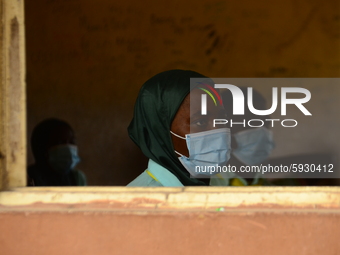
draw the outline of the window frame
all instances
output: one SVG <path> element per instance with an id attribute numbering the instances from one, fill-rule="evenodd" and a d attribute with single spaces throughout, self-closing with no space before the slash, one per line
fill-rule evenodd
<path id="1" fill-rule="evenodd" d="M 168 209 L 177 209 L 188 211 L 195 209 L 220 211 L 226 208 L 246 208 L 250 209 L 254 207 L 269 208 L 331 208 L 340 208 L 340 187 L 334 187 L 204 187 L 162 188 L 102 187 L 45 187 L 41 188 L 35 187 L 30 188 L 26 187 L 26 99 L 25 66 L 25 40 L 24 17 L 24 1 L 0 0 L 1 28 L 0 34 L 1 42 L 0 52 L 1 60 L 0 77 L 1 81 L 0 90 L 0 206 L 25 206 L 39 203 L 45 205 L 55 204 L 64 205 L 75 205 L 84 206 L 88 203 L 102 204 L 101 208 L 106 206 L 127 210 L 134 208 L 141 208 L 145 210 L 154 211 Z"/>

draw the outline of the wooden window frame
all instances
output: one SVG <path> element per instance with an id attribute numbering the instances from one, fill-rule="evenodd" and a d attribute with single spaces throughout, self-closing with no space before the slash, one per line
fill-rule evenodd
<path id="1" fill-rule="evenodd" d="M 186 211 L 194 209 L 203 210 L 215 210 L 222 211 L 229 208 L 246 208 L 250 209 L 254 207 L 269 208 L 275 207 L 284 208 L 303 208 L 307 209 L 322 208 L 339 208 L 340 202 L 340 188 L 335 187 L 206 187 L 164 188 L 138 188 L 116 187 L 65 187 L 61 188 L 51 187 L 37 188 L 39 187 L 26 188 L 26 109 L 25 56 L 24 0 L 17 1 L 9 0 L 0 0 L 1 29 L 0 34 L 1 41 L 0 54 L 1 61 L 0 76 L 1 81 L 0 90 L 0 206 L 9 206 L 10 208 L 30 205 L 39 203 L 45 205 L 57 204 L 61 206 L 77 205 L 81 207 L 89 203 L 101 204 L 98 208 L 112 207 L 127 210 L 131 208 L 142 208 L 146 210 L 155 211 L 165 209 L 178 209 Z"/>

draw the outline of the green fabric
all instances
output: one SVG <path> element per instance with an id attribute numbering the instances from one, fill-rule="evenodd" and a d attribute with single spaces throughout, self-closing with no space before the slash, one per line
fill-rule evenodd
<path id="1" fill-rule="evenodd" d="M 169 70 L 156 75 L 150 79 L 142 86 L 135 104 L 134 116 L 128 128 L 128 132 L 130 137 L 139 147 L 146 156 L 165 168 L 175 175 L 183 185 L 189 186 L 206 185 L 202 181 L 192 178 L 179 161 L 177 156 L 174 151 L 170 133 L 171 124 L 183 100 L 190 93 L 190 78 L 207 78 L 198 73 L 192 71 L 176 70 Z"/>

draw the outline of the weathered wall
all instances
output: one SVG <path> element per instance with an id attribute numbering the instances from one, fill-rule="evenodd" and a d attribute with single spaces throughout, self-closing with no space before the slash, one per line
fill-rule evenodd
<path id="1" fill-rule="evenodd" d="M 0 254 L 12 255 L 19 254 L 80 254 L 84 255 L 91 254 L 183 254 L 187 255 L 226 254 L 267 254 L 336 255 L 340 253 L 339 233 L 340 213 L 340 189 L 333 187 L 314 188 L 308 187 L 285 187 L 281 188 L 265 187 L 216 188 L 210 187 L 164 188 L 80 187 L 65 187 L 61 188 L 22 188 L 0 193 Z"/>
<path id="2" fill-rule="evenodd" d="M 95 212 L 87 211 L 80 212 L 54 211 L 45 212 L 41 211 L 24 212 L 0 213 L 0 231 L 1 253 L 9 255 L 22 254 L 48 255 L 62 254 L 69 255 L 80 254 L 84 255 L 91 254 L 141 254 L 183 255 L 230 254 L 252 254 L 256 255 L 269 254 L 285 255 L 289 254 L 314 255 L 326 254 L 333 255 L 340 254 L 340 245 L 338 239 L 340 232 L 339 228 L 340 220 L 339 214 L 328 213 L 324 214 L 296 212 L 285 213 L 275 212 L 248 212 L 244 211 L 240 213 L 197 212 L 181 213 L 171 212 L 148 214 L 140 212 L 131 212 L 127 213 L 110 211 Z"/>
<path id="3" fill-rule="evenodd" d="M 76 129 L 82 162 L 78 167 L 86 172 L 90 185 L 125 185 L 146 167 L 146 163 L 136 146 L 129 140 L 126 129 L 132 116 L 133 105 L 139 89 L 145 80 L 158 72 L 174 68 L 191 69 L 212 77 L 340 77 L 339 2 L 335 0 L 317 1 L 217 1 L 200 0 L 196 1 L 136 1 L 130 0 L 122 2 L 81 0 L 36 0 L 26 2 L 27 76 L 27 89 L 28 137 L 36 123 L 48 117 L 57 117 L 67 120 Z M 297 148 L 289 146 L 275 153 L 280 156 L 291 152 L 318 151 L 328 148 L 340 154 L 339 146 L 335 143 L 337 137 L 328 139 L 319 149 L 320 139 L 312 143 L 303 141 Z M 337 94 L 329 90 L 321 93 L 315 90 L 317 104 L 327 101 L 319 112 L 323 113 L 328 109 L 338 109 Z M 315 124 L 315 130 L 323 130 L 324 126 L 307 120 L 302 127 Z M 327 134 L 336 134 L 337 126 L 333 125 Z M 337 118 L 336 111 L 331 111 L 331 118 Z M 34 162 L 30 153 L 28 163 Z M 299 138 L 299 134 L 294 133 L 292 137 Z M 277 132 L 278 142 L 282 136 Z"/>
<path id="4" fill-rule="evenodd" d="M 306 188 L 215 188 L 151 188 L 147 189 L 110 187 L 88 188 L 30 188 L 12 189 L 0 192 L 0 253 L 8 255 L 25 254 L 179 254 L 224 254 L 228 253 L 251 254 L 339 254 L 339 188 L 312 189 Z M 24 162 L 25 154 L 23 137 L 25 114 L 23 110 L 24 94 L 6 94 L 10 85 L 12 90 L 24 87 L 23 76 L 24 65 L 23 56 L 23 40 L 12 48 L 1 37 L 1 83 L 0 106 L 1 171 L 9 175 L 7 183 L 0 179 L 1 184 L 10 184 L 5 189 L 24 185 Z M 72 124 L 78 127 L 82 126 L 91 134 L 101 126 L 110 126 L 109 118 L 95 124 L 93 119 L 85 118 L 84 110 L 97 109 L 81 105 L 76 109 L 78 99 L 62 101 L 61 99 L 72 99 L 72 93 L 76 91 L 76 86 L 70 82 L 60 91 L 61 85 L 56 83 L 44 91 L 44 85 L 30 95 L 44 95 L 37 101 L 33 101 L 41 112 L 31 118 L 42 118 L 44 114 L 58 113 L 62 116 L 69 116 Z M 5 14 L 20 13 L 23 1 L 0 0 L 1 8 L 5 7 Z M 46 62 L 41 71 L 31 76 L 41 86 L 45 80 L 54 81 L 47 73 L 53 62 Z M 21 55 L 19 68 L 8 63 L 10 52 Z M 85 142 L 96 141 L 102 132 L 96 132 L 94 137 L 80 140 L 84 147 L 93 149 L 93 144 Z M 2 16 L 1 31 L 9 35 L 10 22 Z M 6 161 L 12 155 L 19 157 L 20 162 Z M 56 12 L 65 13 L 71 9 L 61 6 Z M 65 113 L 54 107 L 54 103 L 61 100 L 63 104 L 58 104 Z M 53 77 L 67 80 L 71 78 L 71 71 L 67 79 L 62 74 Z M 46 92 L 54 88 L 56 99 Z M 64 58 L 65 72 L 71 67 Z M 22 16 L 20 14 L 19 29 L 23 27 Z M 92 106 L 100 106 L 98 97 Z M 11 148 L 11 141 L 17 141 L 16 147 Z M 58 1 L 46 1 L 45 4 L 56 4 Z M 125 146 L 122 152 L 129 152 L 129 146 Z M 79 110 L 79 115 L 84 118 L 78 119 L 75 110 Z M 224 210 L 216 211 L 220 206 L 225 206 Z M 8 119 L 16 120 L 10 126 Z M 39 100 L 46 100 L 44 104 L 38 104 Z M 91 99 L 84 91 L 85 99 Z M 47 33 L 48 27 L 45 31 L 39 30 L 42 34 Z M 62 108 L 64 104 L 71 107 Z M 66 1 L 71 4 L 77 1 Z M 53 24 L 58 28 L 56 20 Z M 52 68 L 50 72 L 59 70 Z M 107 106 L 103 103 L 102 110 Z M 102 108 L 98 108 L 98 115 Z M 119 124 L 115 128 L 119 131 Z"/>

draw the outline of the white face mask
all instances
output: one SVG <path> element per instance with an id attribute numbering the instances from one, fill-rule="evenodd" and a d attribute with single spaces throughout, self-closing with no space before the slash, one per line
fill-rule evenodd
<path id="1" fill-rule="evenodd" d="M 274 148 L 275 145 L 273 140 L 273 136 L 271 131 L 264 127 L 254 128 L 239 132 L 234 135 L 236 141 L 238 146 L 238 148 L 232 151 L 233 154 L 238 160 L 247 165 L 256 165 L 262 163 L 266 159 L 267 159 L 270 154 Z"/>
<path id="2" fill-rule="evenodd" d="M 189 153 L 189 158 L 175 151 L 176 153 L 180 155 L 179 159 L 182 164 L 186 169 L 192 176 L 202 175 L 209 176 L 216 174 L 216 172 L 206 171 L 210 167 L 225 166 L 230 157 L 231 146 L 230 145 L 231 142 L 230 129 L 226 128 L 216 129 L 207 131 L 190 134 L 187 134 L 186 137 L 182 137 L 170 131 L 174 135 L 182 139 L 186 139 L 187 146 Z"/>

